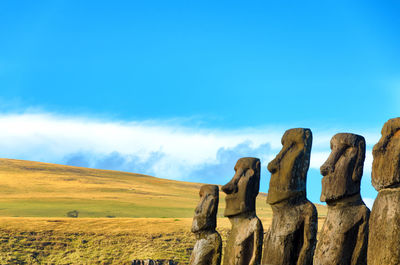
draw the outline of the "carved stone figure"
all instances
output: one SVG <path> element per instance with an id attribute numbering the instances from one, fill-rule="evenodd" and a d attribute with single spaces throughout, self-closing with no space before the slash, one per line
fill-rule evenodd
<path id="1" fill-rule="evenodd" d="M 268 169 L 271 173 L 271 176 L 267 200 L 273 211 L 273 218 L 271 226 L 265 236 L 262 263 L 264 265 L 271 264 L 275 265 L 312 264 L 313 255 L 316 243 L 317 225 L 317 211 L 314 205 L 306 199 L 306 186 L 307 172 L 309 167 L 312 142 L 312 134 L 310 129 L 296 128 L 286 131 L 282 138 L 282 149 L 275 159 L 268 164 Z"/>
<path id="2" fill-rule="evenodd" d="M 222 245 L 221 237 L 216 230 L 216 221 L 219 199 L 219 188 L 215 185 L 203 185 L 200 189 L 199 196 L 200 194 L 200 200 L 195 210 L 195 213 L 192 224 L 192 232 L 195 233 L 197 241 L 196 242 L 189 263 L 191 265 L 220 265 L 221 261 Z"/>
<path id="3" fill-rule="evenodd" d="M 235 174 L 231 181 L 221 188 L 226 194 L 226 206 L 224 214 L 230 220 L 232 227 L 229 233 L 224 253 L 223 265 L 253 265 L 260 264 L 262 251 L 263 226 L 261 222 L 256 215 L 255 205 L 257 196 L 259 191 L 260 173 L 260 160 L 256 158 L 246 157 L 238 160 L 235 166 Z"/>
<path id="4" fill-rule="evenodd" d="M 332 152 L 326 162 L 322 165 L 320 169 L 323 176 L 322 185 L 321 201 L 326 202 L 328 206 L 328 211 L 326 219 L 319 236 L 314 256 L 314 265 L 356 265 L 367 264 L 368 224 L 370 212 L 361 199 L 360 190 L 360 183 L 363 172 L 363 166 L 365 158 L 365 140 L 362 136 L 349 133 L 339 133 L 332 137 L 331 142 L 331 148 Z"/>
<path id="5" fill-rule="evenodd" d="M 367 260 L 369 265 L 379 265 L 383 264 L 388 265 L 400 264 L 400 117 L 387 121 L 384 125 L 381 132 L 382 135 L 379 141 L 373 148 L 372 184 L 379 193 L 375 201 L 371 212 L 369 230 L 369 236 Z"/>

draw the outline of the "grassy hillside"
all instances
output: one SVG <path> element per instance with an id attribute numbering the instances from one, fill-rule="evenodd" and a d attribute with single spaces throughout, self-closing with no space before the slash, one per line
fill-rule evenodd
<path id="1" fill-rule="evenodd" d="M 14 217 L 0 217 L 0 264 L 131 264 L 132 259 L 171 259 L 182 264 L 187 264 L 195 242 L 195 237 L 190 231 L 192 218 L 50 218 Z M 217 230 L 221 234 L 224 247 L 230 226 L 228 218 L 219 218 Z M 265 230 L 270 226 L 271 218 L 263 217 L 261 219 Z M 324 221 L 319 219 L 319 229 Z"/>
<path id="2" fill-rule="evenodd" d="M 192 217 L 194 209 L 198 201 L 198 194 L 199 188 L 202 184 L 161 179 L 144 175 L 114 171 L 93 169 L 19 160 L 5 159 L 0 159 L 0 216 L 19 217 L 66 217 L 68 211 L 78 210 L 80 217 L 157 217 L 161 218 Z M 266 203 L 266 194 L 260 192 L 257 202 L 257 214 L 261 217 L 271 217 L 271 209 Z M 225 205 L 224 193 L 220 192 L 219 216 L 222 216 Z M 321 215 L 325 215 L 325 209 L 319 206 Z"/>
<path id="3" fill-rule="evenodd" d="M 201 184 L 168 180 L 137 174 L 113 171 L 91 169 L 35 162 L 6 159 L 0 159 L 0 264 L 129 264 L 133 258 L 172 259 L 186 265 L 190 255 L 195 239 L 190 230 L 193 213 L 198 201 L 198 192 Z M 266 194 L 260 193 L 257 200 L 257 214 L 263 222 L 264 230 L 268 229 L 271 222 L 272 212 L 266 201 Z M 224 193 L 221 194 L 218 216 L 218 230 L 225 241 L 230 224 L 227 218 L 222 217 L 225 204 Z M 323 223 L 327 208 L 317 205 L 320 218 L 319 228 Z M 67 212 L 75 210 L 79 211 L 79 218 L 66 218 Z"/>
<path id="4" fill-rule="evenodd" d="M 191 218 L 68 218 L 63 218 L 1 217 L 0 222 L 0 264 L 131 264 L 132 260 L 138 258 L 171 259 L 186 265 L 196 239 L 190 232 Z M 225 239 L 228 229 L 228 222 L 221 221 L 219 230 Z"/>

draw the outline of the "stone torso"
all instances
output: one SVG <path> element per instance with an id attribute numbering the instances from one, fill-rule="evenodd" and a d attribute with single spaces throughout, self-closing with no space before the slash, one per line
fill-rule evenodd
<path id="1" fill-rule="evenodd" d="M 370 219 L 370 229 L 368 249 L 368 264 L 371 265 L 396 265 L 400 264 L 400 254 L 399 250 L 400 242 L 400 188 L 396 188 L 394 189 L 386 189 L 380 190 L 374 204 Z"/>
<path id="2" fill-rule="evenodd" d="M 262 248 L 263 228 L 261 222 L 256 216 L 245 218 L 236 218 L 238 217 L 229 218 L 232 224 L 232 228 L 229 234 L 226 245 L 225 249 L 223 265 L 255 265 L 260 264 L 262 251 L 261 246 Z"/>
<path id="3" fill-rule="evenodd" d="M 221 237 L 218 232 L 216 232 L 203 236 L 198 237 L 193 249 L 192 256 L 191 254 L 189 265 L 219 265 L 221 261 L 221 255 L 220 255 L 222 248 L 222 242 Z"/>
<path id="4" fill-rule="evenodd" d="M 368 235 L 368 222 L 370 211 L 361 200 L 358 203 L 350 205 L 342 205 L 328 206 L 328 212 L 326 220 L 320 233 L 320 237 L 317 244 L 314 256 L 314 265 L 323 265 L 327 264 L 334 265 L 359 265 L 366 264 Z"/>
<path id="5" fill-rule="evenodd" d="M 316 242 L 317 220 L 317 212 L 315 206 L 306 200 L 294 206 L 286 207 L 279 205 L 273 205 L 272 207 L 274 214 L 272 224 L 265 236 L 264 244 L 262 265 L 275 265 L 312 264 L 312 258 Z"/>

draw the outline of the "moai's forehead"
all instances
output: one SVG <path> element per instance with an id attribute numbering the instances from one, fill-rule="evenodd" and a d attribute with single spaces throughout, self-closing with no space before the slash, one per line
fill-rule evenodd
<path id="1" fill-rule="evenodd" d="M 395 118 L 388 120 L 384 125 L 381 131 L 382 136 L 393 136 L 400 128 L 400 118 Z"/>
<path id="2" fill-rule="evenodd" d="M 219 192 L 218 186 L 214 185 L 204 185 L 200 187 L 199 195 L 202 196 L 207 195 L 218 196 Z"/>
<path id="3" fill-rule="evenodd" d="M 293 143 L 296 143 L 308 145 L 310 143 L 309 139 L 311 135 L 312 137 L 311 131 L 310 129 L 304 128 L 293 128 L 295 129 L 290 129 L 285 132 L 281 140 L 282 145 Z"/>
<path id="4" fill-rule="evenodd" d="M 245 169 L 249 169 L 249 168 L 253 169 L 257 169 L 257 166 L 259 169 L 259 160 L 258 158 L 248 157 L 243 157 L 245 158 L 240 158 L 237 162 L 234 169 L 235 169 L 236 172 L 239 168 Z"/>
<path id="5" fill-rule="evenodd" d="M 350 133 L 339 133 L 335 135 L 334 135 L 331 140 L 331 147 L 335 145 L 357 147 L 360 141 L 366 142 L 363 136 L 358 135 Z"/>

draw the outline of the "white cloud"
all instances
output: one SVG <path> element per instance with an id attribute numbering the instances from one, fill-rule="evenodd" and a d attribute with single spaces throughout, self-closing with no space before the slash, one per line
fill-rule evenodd
<path id="1" fill-rule="evenodd" d="M 140 173 L 152 174 L 156 176 L 177 179 L 184 179 L 196 172 L 204 173 L 205 168 L 214 168 L 218 165 L 230 166 L 232 170 L 236 159 L 239 155 L 257 156 L 262 159 L 264 169 L 269 161 L 278 153 L 281 147 L 280 139 L 286 129 L 282 127 L 242 128 L 236 130 L 208 129 L 180 125 L 154 121 L 132 122 L 101 120 L 84 117 L 71 117 L 45 113 L 26 113 L 24 114 L 0 114 L 0 153 L 1 157 L 60 163 L 125 170 Z M 334 130 L 318 131 L 313 129 L 313 149 L 311 157 L 310 168 L 318 169 L 330 154 L 329 142 L 330 138 L 338 131 Z M 379 130 L 378 132 L 369 137 L 379 139 Z M 371 155 L 367 154 L 367 163 L 371 162 Z M 224 161 L 225 157 L 229 157 L 229 162 Z M 366 170 L 371 167 L 366 166 Z"/>
<path id="2" fill-rule="evenodd" d="M 217 153 L 222 148 L 233 148 L 241 143 L 247 142 L 251 148 L 256 148 L 261 145 L 267 143 L 279 150 L 280 144 L 280 138 L 283 130 L 258 129 L 254 130 L 247 129 L 235 130 L 217 130 L 193 128 L 154 122 L 122 122 L 95 120 L 82 117 L 68 117 L 42 113 L 40 114 L 6 114 L 0 115 L 1 128 L 0 133 L 0 156 L 5 157 L 59 163 L 72 158 L 76 159 L 78 154 L 84 154 L 85 159 L 106 159 L 111 153 L 116 153 L 127 161 L 134 159 L 144 162 L 152 158 L 154 154 L 162 154 L 152 166 L 153 172 L 158 176 L 175 178 L 180 179 L 189 174 L 191 169 L 202 164 L 215 162 Z"/>
<path id="3" fill-rule="evenodd" d="M 372 153 L 372 149 L 367 149 L 366 152 L 366 156 L 364 164 L 364 174 L 366 174 L 370 176 L 370 175 L 372 171 L 372 164 L 373 158 Z"/>

